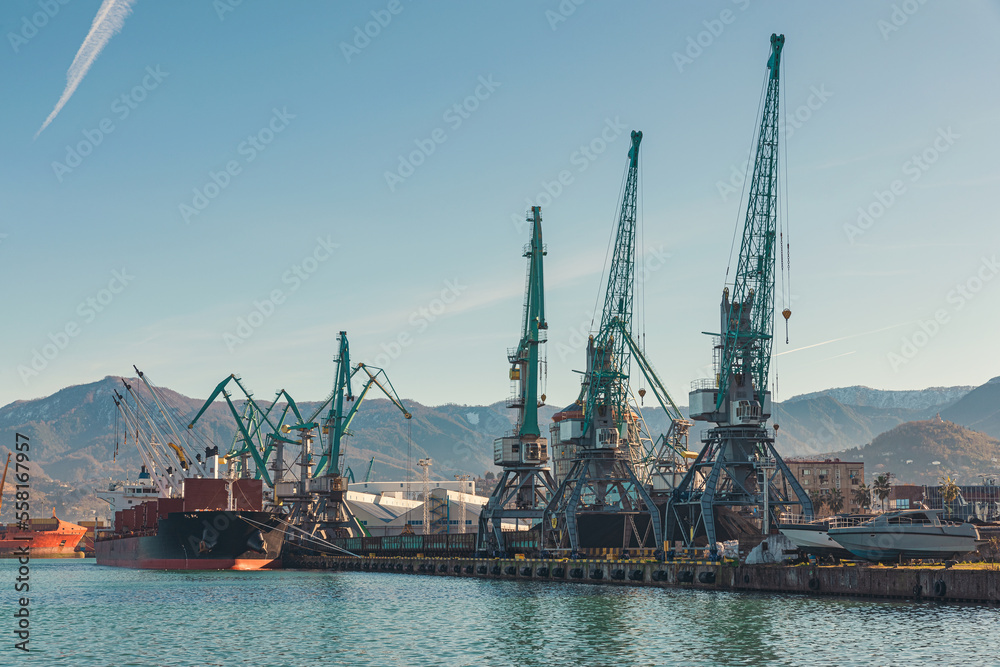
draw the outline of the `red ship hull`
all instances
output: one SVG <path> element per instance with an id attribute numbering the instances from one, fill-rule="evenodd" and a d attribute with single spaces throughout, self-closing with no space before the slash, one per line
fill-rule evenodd
<path id="1" fill-rule="evenodd" d="M 21 555 L 25 546 L 29 548 L 30 557 L 39 557 L 72 556 L 76 555 L 75 549 L 81 541 L 87 529 L 85 527 L 56 519 L 55 525 L 50 525 L 48 521 L 41 525 L 33 523 L 28 530 L 9 527 L 0 527 L 0 557 Z"/>

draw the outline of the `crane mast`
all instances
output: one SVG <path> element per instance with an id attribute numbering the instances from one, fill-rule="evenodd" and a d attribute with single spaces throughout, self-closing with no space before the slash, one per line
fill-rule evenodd
<path id="1" fill-rule="evenodd" d="M 601 321 L 601 326 L 588 351 L 590 363 L 585 416 L 584 434 L 592 433 L 594 428 L 614 428 L 620 437 L 626 437 L 622 431 L 629 408 L 629 381 L 630 353 L 628 341 L 632 331 L 632 324 L 639 151 L 642 135 L 640 131 L 633 131 L 625 187 L 620 212 Z M 618 439 L 612 434 L 603 432 L 601 437 Z M 597 413 L 603 410 L 608 411 L 603 416 Z"/>
<path id="2" fill-rule="evenodd" d="M 634 284 L 639 155 L 642 132 L 633 131 L 616 231 L 600 328 L 588 341 L 586 369 L 578 402 L 555 416 L 559 437 L 559 448 L 565 458 L 557 462 L 557 468 L 568 463 L 569 468 L 565 475 L 557 474 L 561 484 L 548 505 L 543 523 L 543 540 L 546 550 L 568 551 L 571 556 L 579 555 L 581 548 L 648 548 L 662 558 L 662 528 L 659 513 L 637 471 L 645 454 L 642 450 L 639 415 L 632 409 L 629 385 Z M 617 535 L 612 539 L 597 539 L 595 535 Z"/>
<path id="3" fill-rule="evenodd" d="M 720 413 L 725 403 L 740 400 L 749 401 L 751 412 L 756 408 L 769 411 L 770 398 L 767 383 L 771 359 L 774 299 L 774 267 L 778 198 L 778 130 L 780 56 L 785 37 L 773 35 L 766 96 L 759 128 L 757 148 L 749 194 L 744 231 L 731 300 L 728 289 L 724 289 L 721 306 L 721 326 L 723 351 L 716 408 Z M 747 415 L 747 419 L 765 419 L 763 412 Z"/>
<path id="4" fill-rule="evenodd" d="M 524 251 L 528 266 L 520 342 L 517 347 L 508 351 L 509 377 L 515 387 L 515 394 L 507 402 L 508 407 L 517 409 L 518 414 L 515 427 L 511 433 L 494 441 L 495 464 L 502 466 L 503 471 L 479 518 L 478 551 L 482 554 L 505 554 L 507 546 L 502 528 L 504 523 L 529 528 L 543 518 L 545 506 L 555 490 L 555 484 L 546 465 L 549 458 L 547 440 L 542 436 L 538 421 L 538 409 L 545 399 L 544 394 L 539 397 L 540 345 L 544 343 L 547 327 L 544 312 L 543 258 L 547 252 L 542 241 L 541 207 L 533 206 L 528 213 L 527 221 L 531 223 L 531 238 Z"/>
<path id="5" fill-rule="evenodd" d="M 807 516 L 813 515 L 811 502 L 774 447 L 773 432 L 765 427 L 771 411 L 771 394 L 766 388 L 771 359 L 774 312 L 774 273 L 778 203 L 779 109 L 780 63 L 785 36 L 772 34 L 764 103 L 758 131 L 755 159 L 738 262 L 732 290 L 724 287 L 720 309 L 721 327 L 716 347 L 717 365 L 715 378 L 694 381 L 689 397 L 690 417 L 694 420 L 714 422 L 716 427 L 705 432 L 702 450 L 673 494 L 666 518 L 667 538 L 693 548 L 697 540 L 706 540 L 713 557 L 717 556 L 716 541 L 736 537 L 719 522 L 724 512 L 755 516 L 765 534 L 783 508 L 798 504 Z M 725 525 L 734 526 L 739 521 L 725 521 Z"/>

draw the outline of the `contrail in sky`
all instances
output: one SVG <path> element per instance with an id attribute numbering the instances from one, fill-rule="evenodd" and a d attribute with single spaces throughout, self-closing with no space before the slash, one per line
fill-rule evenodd
<path id="1" fill-rule="evenodd" d="M 73 94 L 93 63 L 112 37 L 121 30 L 127 17 L 131 12 L 135 0 L 104 0 L 93 22 L 90 30 L 75 57 L 67 73 L 67 85 L 51 113 L 36 134 L 35 139 L 52 122 Z"/>
<path id="2" fill-rule="evenodd" d="M 908 322 L 903 322 L 898 324 L 874 330 L 846 336 L 828 340 L 822 342 L 777 353 L 773 356 L 781 356 L 799 351 L 849 339 L 881 332 L 896 328 L 910 323 Z"/>

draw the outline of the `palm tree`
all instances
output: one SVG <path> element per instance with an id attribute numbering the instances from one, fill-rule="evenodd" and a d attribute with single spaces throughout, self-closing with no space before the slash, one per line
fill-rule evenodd
<path id="1" fill-rule="evenodd" d="M 844 498 L 842 492 L 838 489 L 833 489 L 827 498 L 826 502 L 832 514 L 837 514 L 843 509 L 844 503 Z"/>
<path id="2" fill-rule="evenodd" d="M 825 497 L 821 494 L 819 490 L 814 490 L 809 492 L 809 496 L 813 506 L 813 510 L 814 518 L 822 514 L 822 507 L 825 503 Z"/>
<path id="3" fill-rule="evenodd" d="M 950 476 L 942 476 L 939 488 L 943 502 L 949 516 L 953 513 L 952 503 L 957 499 L 960 494 L 960 490 L 957 484 L 952 480 Z"/>
<path id="4" fill-rule="evenodd" d="M 867 510 L 871 507 L 872 501 L 871 495 L 872 491 L 868 485 L 861 483 L 858 488 L 853 490 L 852 495 L 853 502 L 863 509 Z"/>
<path id="5" fill-rule="evenodd" d="M 890 494 L 891 489 L 890 482 L 890 473 L 884 473 L 875 477 L 872 489 L 875 495 L 879 499 L 883 511 L 885 511 L 885 501 Z"/>

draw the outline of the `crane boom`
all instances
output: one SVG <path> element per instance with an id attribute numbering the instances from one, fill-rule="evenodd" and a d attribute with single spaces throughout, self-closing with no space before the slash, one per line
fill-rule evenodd
<path id="1" fill-rule="evenodd" d="M 778 170 L 780 58 L 785 36 L 772 35 L 766 95 L 758 133 L 755 162 L 750 186 L 743 237 L 732 294 L 724 290 L 721 307 L 721 326 L 723 351 L 716 408 L 721 411 L 732 383 L 752 386 L 752 398 L 763 408 L 771 359 L 774 310 L 774 268 L 778 199 Z"/>
<path id="2" fill-rule="evenodd" d="M 642 131 L 633 131 L 624 191 L 621 205 L 600 328 L 594 342 L 594 352 L 587 394 L 584 429 L 587 434 L 593 426 L 596 407 L 604 406 L 611 410 L 615 428 L 621 429 L 629 409 L 629 379 L 630 349 L 626 339 L 631 336 L 632 327 L 639 151 L 642 135 Z M 619 331 L 626 335 L 615 335 Z"/>
<path id="3" fill-rule="evenodd" d="M 528 258 L 528 274 L 522 330 L 522 336 L 515 357 L 518 361 L 527 356 L 526 376 L 522 381 L 522 400 L 519 436 L 537 436 L 541 434 L 538 422 L 539 345 L 542 341 L 540 332 L 546 330 L 548 326 L 545 320 L 544 303 L 543 257 L 546 253 L 542 241 L 541 215 L 534 216 L 531 241 L 525 249 L 524 256 Z"/>

